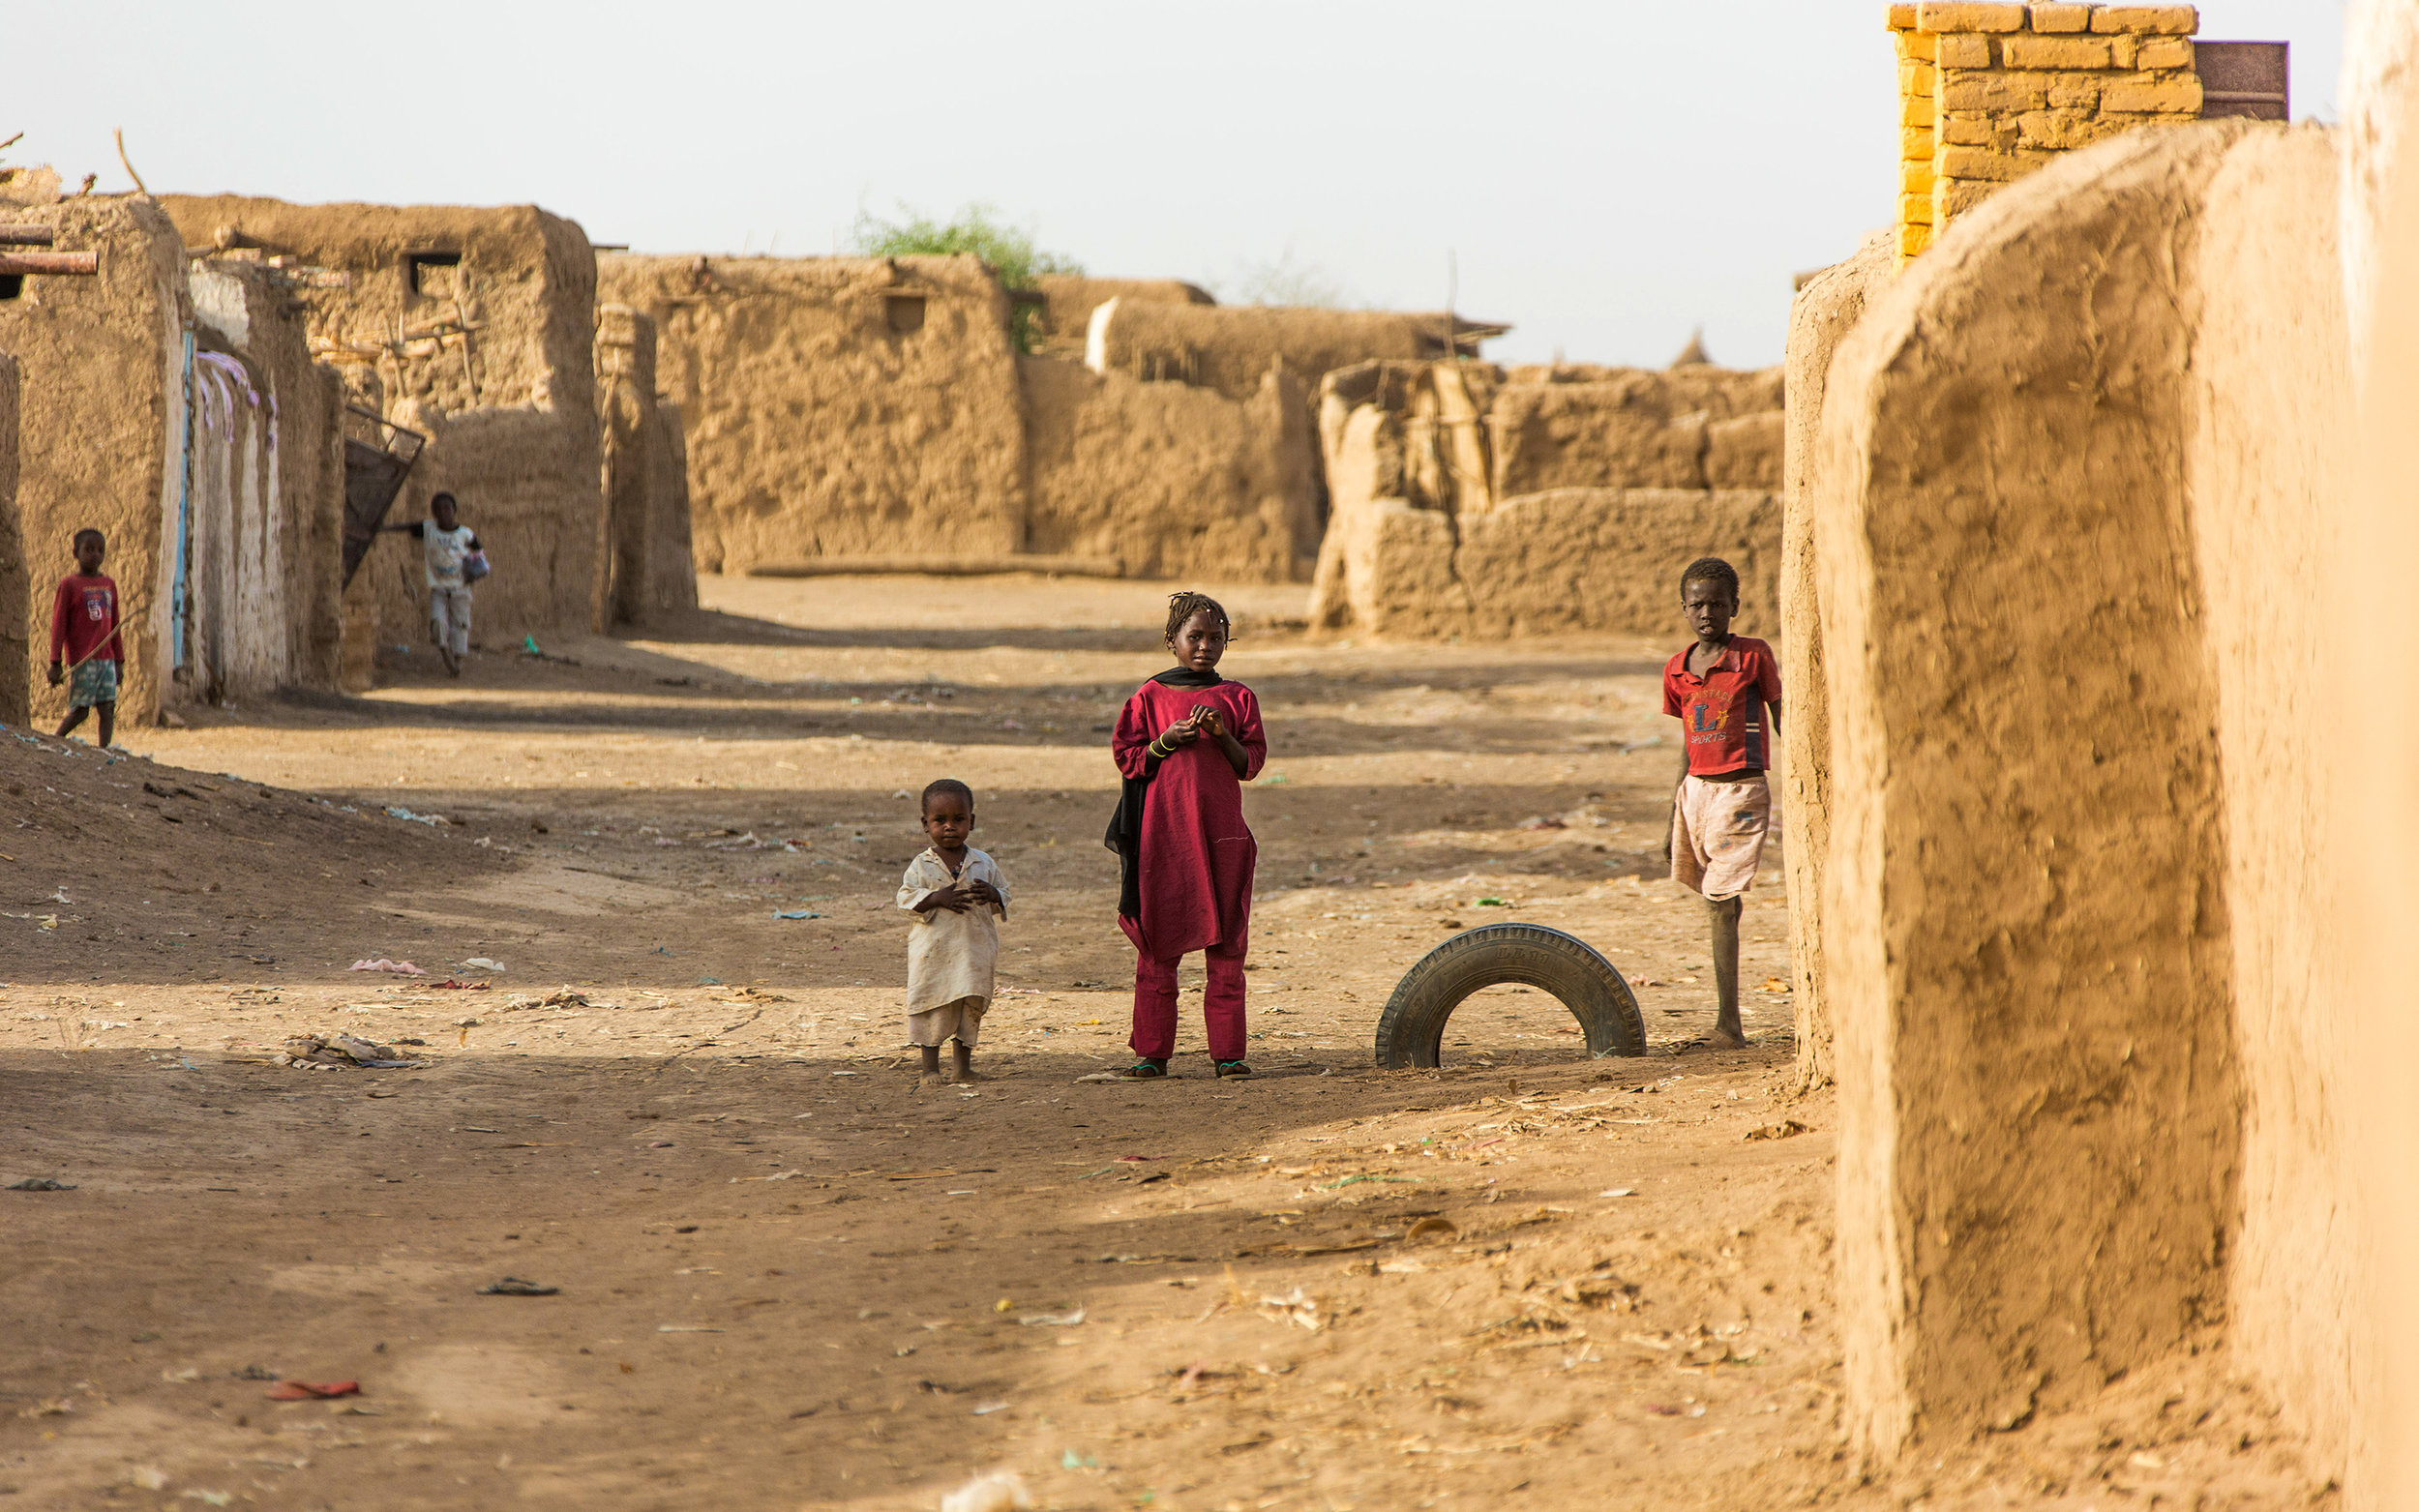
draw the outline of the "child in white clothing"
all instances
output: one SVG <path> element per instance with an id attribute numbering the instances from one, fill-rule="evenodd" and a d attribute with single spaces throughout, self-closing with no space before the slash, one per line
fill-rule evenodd
<path id="1" fill-rule="evenodd" d="M 923 1074 L 940 1074 L 939 1049 L 944 1041 L 955 1041 L 952 1082 L 973 1081 L 970 1054 L 979 1036 L 980 1023 L 994 993 L 999 923 L 1006 917 L 1007 892 L 1004 878 L 991 856 L 966 845 L 974 822 L 973 796 L 965 783 L 943 778 L 929 785 L 922 794 L 922 825 L 932 845 L 909 865 L 897 895 L 898 906 L 915 915 L 909 941 L 908 1024 L 911 1042 L 921 1050 Z"/>
<path id="2" fill-rule="evenodd" d="M 432 637 L 449 674 L 460 677 L 463 659 L 467 655 L 473 583 L 485 571 L 484 548 L 475 533 L 459 522 L 457 499 L 450 492 L 438 492 L 431 498 L 432 519 L 383 526 L 381 530 L 414 535 L 422 541 Z"/>

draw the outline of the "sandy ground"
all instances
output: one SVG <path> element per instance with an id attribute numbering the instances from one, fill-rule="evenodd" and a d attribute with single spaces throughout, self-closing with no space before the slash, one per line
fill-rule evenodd
<path id="1" fill-rule="evenodd" d="M 1375 648 L 1303 640 L 1299 589 L 1233 589 L 1241 636 L 1225 667 L 1261 694 L 1273 754 L 1247 805 L 1263 848 L 1252 954 L 1253 1081 L 1210 1080 L 1192 1004 L 1171 1081 L 1106 1085 L 1078 1079 L 1121 1064 L 1131 956 L 1115 927 L 1106 728 L 1130 686 L 1165 663 L 1150 584 L 1002 579 L 705 580 L 707 610 L 650 635 L 490 649 L 459 683 L 395 650 L 373 696 L 220 711 L 194 729 L 132 732 L 133 758 L 1 738 L 0 1182 L 52 1178 L 74 1190 L 0 1194 L 0 1507 L 927 1508 L 976 1472 L 1012 1468 L 1048 1508 L 1230 1508 L 2272 1505 L 2329 1496 L 2207 1354 L 2113 1387 L 2105 1408 L 1874 1479 L 1843 1450 L 1830 1292 L 1831 1103 L 1783 1097 L 1791 1023 L 1777 865 L 1746 913 L 1749 1049 L 1714 1052 L 1702 906 L 1657 878 L 1675 758 L 1646 642 Z M 890 895 L 920 840 L 910 794 L 942 774 L 966 779 L 1016 899 L 974 1086 L 921 1082 L 902 1046 L 903 923 Z M 1505 918 L 1549 923 L 1595 943 L 1638 990 L 1651 1052 L 1594 1063 L 1551 997 L 1507 987 L 1463 1006 L 1436 1073 L 1374 1070 L 1373 1025 L 1401 972 L 1455 930 Z M 290 1036 L 333 1031 L 392 1045 L 414 1068 L 314 1071 L 273 1062 Z M 361 1384 L 338 1402 L 270 1402 L 275 1377 Z M 545 1297 L 480 1294 L 505 1275 L 559 1290 Z M 347 971 L 375 957 L 413 961 L 426 978 Z"/>

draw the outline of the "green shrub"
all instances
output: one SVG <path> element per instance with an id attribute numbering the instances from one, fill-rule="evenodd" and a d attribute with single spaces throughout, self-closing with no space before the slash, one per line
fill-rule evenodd
<path id="1" fill-rule="evenodd" d="M 1032 288 L 1040 275 L 1081 275 L 1083 267 L 1069 257 L 1037 250 L 1030 232 L 1005 223 L 994 207 L 976 203 L 964 207 L 945 223 L 902 205 L 900 221 L 887 221 L 860 211 L 851 238 L 856 254 L 870 256 L 941 255 L 971 254 L 988 264 L 1003 287 L 1011 291 Z M 1012 306 L 1011 338 L 1018 352 L 1032 351 L 1035 306 Z"/>

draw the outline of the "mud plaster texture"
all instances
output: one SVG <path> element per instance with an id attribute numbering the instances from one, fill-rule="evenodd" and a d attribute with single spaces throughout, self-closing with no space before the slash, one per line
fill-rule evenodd
<path id="1" fill-rule="evenodd" d="M 658 328 L 658 384 L 684 416 L 697 556 L 702 569 L 731 573 L 821 557 L 1008 554 L 1022 548 L 1026 512 L 1023 419 L 1005 293 L 974 257 L 713 259 L 604 254 L 598 264 L 604 298 L 651 315 Z"/>
<path id="2" fill-rule="evenodd" d="M 706 570 L 735 573 L 845 560 L 994 560 L 1015 554 L 1086 558 L 1141 577 L 1217 576 L 1282 582 L 1304 575 L 1318 543 L 1318 462 L 1303 382 L 1274 360 L 1239 398 L 1204 384 L 1151 383 L 1052 357 L 1018 357 L 1007 337 L 1008 298 L 974 258 L 700 260 L 607 255 L 599 265 L 607 293 L 658 322 L 657 384 L 684 418 L 697 559 Z M 1067 302 L 1126 297 L 1128 281 L 1049 280 Z M 1135 282 L 1131 292 L 1183 304 L 1190 285 Z"/>
<path id="3" fill-rule="evenodd" d="M 2229 1246 L 2231 1348 L 2330 1466 L 2343 1464 L 2351 1413 L 2353 1267 L 2366 1243 L 2345 1162 L 2344 1088 L 2356 1073 L 2355 1043 L 2335 1006 L 2344 1000 L 2341 954 L 2324 941 L 2325 921 L 2338 915 L 2342 868 L 2314 839 L 2326 829 L 2324 762 L 2341 703 L 2308 673 L 2330 657 L 2330 629 L 2342 601 L 2330 589 L 2354 417 L 2337 249 L 2338 142 L 2328 131 L 2258 131 L 2228 152 L 2204 193 L 2186 276 L 2193 333 L 2190 443 L 2185 460 L 2203 604 L 2203 642 L 2215 673 L 2237 1053 L 2245 1087 L 2239 1230 Z"/>
<path id="4" fill-rule="evenodd" d="M 189 274 L 196 350 L 189 435 L 186 663 L 173 690 L 179 704 L 258 698 L 284 689 L 335 689 L 340 652 L 343 471 L 341 378 L 331 367 L 314 361 L 290 281 L 249 255 L 237 253 L 193 262 Z"/>
<path id="5" fill-rule="evenodd" d="M 697 607 L 684 446 L 679 408 L 657 393 L 657 331 L 652 317 L 625 306 L 604 305 L 598 311 L 596 355 L 606 504 L 602 527 L 607 572 L 598 584 L 607 622 L 638 625 Z"/>
<path id="6" fill-rule="evenodd" d="M 17 505 L 27 589 L 22 610 L 25 660 L 9 665 L 6 677 L 23 684 L 13 699 L 36 721 L 53 724 L 66 713 L 66 689 L 48 689 L 45 678 L 52 589 L 74 568 L 72 535 L 87 525 L 104 530 L 110 545 L 105 570 L 118 584 L 127 626 L 118 714 L 122 726 L 155 717 L 168 689 L 170 610 L 164 591 L 173 545 L 167 535 L 181 475 L 184 328 L 189 317 L 184 260 L 175 229 L 156 206 L 141 198 L 80 198 L 11 208 L 12 222 L 50 225 L 56 251 L 97 251 L 97 277 L 28 276 L 18 299 L 0 302 L 0 347 L 18 363 L 20 387 Z"/>
<path id="7" fill-rule="evenodd" d="M 1512 369 L 1487 416 L 1493 453 L 1493 491 L 1499 499 L 1566 487 L 1777 490 L 1780 486 L 1783 370 L 1739 371 L 1693 365 L 1663 371 L 1562 367 Z"/>
<path id="8" fill-rule="evenodd" d="M 1095 308 L 1088 339 L 1087 365 L 1101 372 L 1117 372 L 1150 381 L 1178 381 L 1211 389 L 1238 402 L 1253 397 L 1272 365 L 1281 361 L 1313 390 L 1325 373 L 1366 361 L 1430 359 L 1445 355 L 1445 314 L 1269 307 L 1230 307 L 1120 299 L 1106 313 Z M 1463 321 L 1460 334 L 1466 342 L 1472 323 Z"/>
<path id="9" fill-rule="evenodd" d="M 1885 286 L 1896 261 L 1893 239 L 1886 231 L 1869 238 L 1853 257 L 1814 275 L 1795 295 L 1787 347 L 1782 530 L 1777 593 L 1782 633 L 1779 644 L 1787 718 L 1783 721 L 1782 809 L 1790 839 L 1784 857 L 1789 878 L 1793 981 L 1796 988 L 1798 1086 L 1807 1091 L 1832 1081 L 1833 1031 L 1824 997 L 1820 880 L 1830 834 L 1830 723 L 1815 568 L 1812 480 L 1821 413 L 1832 357 L 1871 298 Z"/>
<path id="10" fill-rule="evenodd" d="M 1486 364 L 1381 362 L 1331 372 L 1322 384 L 1320 426 L 1330 507 L 1314 577 L 1313 624 L 1324 631 L 1409 637 L 1536 635 L 1580 630 L 1666 635 L 1677 625 L 1677 574 L 1697 556 L 1721 555 L 1742 573 L 1742 633 L 1777 635 L 1779 547 L 1780 373 L 1691 368 L 1661 373 L 1632 370 L 1516 368 L 1508 374 Z M 1743 486 L 1708 488 L 1709 410 L 1738 442 L 1717 473 Z M 1550 486 L 1507 496 L 1505 481 Z"/>
<path id="11" fill-rule="evenodd" d="M 1211 389 L 1090 371 L 1079 364 L 1047 357 L 1021 359 L 1031 488 L 1025 549 L 1032 552 L 1117 560 L 1127 576 L 1161 578 L 1208 577 L 1274 582 L 1305 576 L 1318 546 L 1317 463 L 1308 400 L 1300 379 L 1281 363 L 1270 367 L 1252 395 L 1239 401 Z"/>
<path id="12" fill-rule="evenodd" d="M 2339 203 L 2341 258 L 2344 267 L 2347 327 L 2352 337 L 2355 379 L 2361 374 L 2378 274 L 2381 220 L 2404 142 L 2400 114 L 2419 66 L 2419 0 L 2351 0 L 2344 9 L 2344 68 L 2338 86 L 2343 138 L 2343 188 Z"/>
<path id="13" fill-rule="evenodd" d="M 1034 320 L 1035 350 L 1041 354 L 1082 361 L 1092 311 L 1112 299 L 1137 304 L 1215 305 L 1214 297 L 1195 284 L 1174 280 L 1112 279 L 1072 275 L 1049 275 L 1036 278 L 1032 287 L 1046 299 Z"/>
<path id="14" fill-rule="evenodd" d="M 2419 694 L 2404 677 L 2372 685 L 2358 660 L 2376 639 L 2375 614 L 2328 617 L 2328 646 L 2339 671 L 2339 698 L 2374 692 L 2374 740 L 2335 748 L 2326 839 L 2339 857 L 2344 908 L 2331 920 L 2327 943 L 2344 958 L 2348 978 L 2343 1012 L 2349 1061 L 2344 1166 L 2374 1226 L 2345 1329 L 2366 1347 L 2354 1359 L 2355 1414 L 2347 1498 L 2354 1507 L 2383 1509 L 2419 1505 L 2419 1301 L 2408 1279 L 2419 1272 L 2419 1212 L 2409 1201 L 2410 1172 L 2419 1167 L 2419 1103 L 2410 1096 L 2409 1068 L 2419 1061 L 2419 990 L 2409 968 L 2409 941 L 2419 937 L 2419 798 L 2404 782 L 2374 783 L 2377 754 L 2419 750 Z M 2380 278 L 2359 344 L 2366 357 L 2349 502 L 2331 560 L 2337 602 L 2380 607 L 2402 603 L 2419 551 L 2419 520 L 2410 509 L 2410 479 L 2419 476 L 2419 281 Z M 2419 269 L 2419 174 L 2404 170 L 2366 216 L 2377 225 L 2377 267 Z M 2395 85 L 2402 161 L 2419 147 L 2419 74 L 2404 73 Z"/>
<path id="15" fill-rule="evenodd" d="M 28 665 L 30 653 L 26 641 L 31 593 L 17 508 L 20 389 L 18 368 L 15 360 L 0 352 L 0 669 Z M 24 724 L 30 685 L 24 680 L 8 674 L 0 677 L 0 724 Z"/>
<path id="16" fill-rule="evenodd" d="M 2224 1252 L 2236 1214 L 2242 1099 L 2233 1028 L 2215 667 L 2168 649 L 2200 644 L 2206 604 L 2189 517 L 2185 443 L 2195 404 L 2180 268 L 2195 211 L 2241 127 L 2212 124 L 2107 143 L 2052 165 L 1965 216 L 1871 308 L 1833 361 L 1816 519 L 1833 715 L 1833 823 L 1823 908 L 1841 1117 L 1839 1275 L 1850 1432 L 1881 1450 L 2018 1424 L 2186 1345 L 2225 1308 Z M 2122 647 L 2162 648 L 2149 678 Z"/>
<path id="17" fill-rule="evenodd" d="M 494 570 L 476 589 L 475 640 L 516 639 L 538 629 L 592 626 L 600 602 L 601 438 L 593 386 L 595 259 L 581 226 L 530 205 L 491 208 L 294 203 L 235 195 L 166 195 L 161 201 L 190 247 L 258 251 L 348 277 L 343 285 L 302 288 L 314 351 L 340 368 L 354 402 L 374 399 L 387 417 L 430 438 L 386 519 L 392 523 L 426 518 L 433 491 L 455 492 L 463 521 L 479 533 Z M 373 545 L 355 575 L 380 643 L 420 644 L 428 637 L 419 544 L 407 536 L 383 536 Z"/>

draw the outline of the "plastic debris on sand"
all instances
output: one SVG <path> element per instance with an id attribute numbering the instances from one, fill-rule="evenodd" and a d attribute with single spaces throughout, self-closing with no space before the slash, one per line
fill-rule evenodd
<path id="1" fill-rule="evenodd" d="M 1000 1468 L 979 1475 L 942 1497 L 940 1512 L 1028 1512 L 1034 1504 L 1026 1484 L 1016 1471 Z"/>
<path id="2" fill-rule="evenodd" d="M 414 1069 L 427 1066 L 428 1061 L 404 1058 L 392 1047 L 375 1044 L 351 1035 L 337 1033 L 295 1036 L 285 1041 L 284 1049 L 269 1058 L 275 1064 L 311 1068 Z"/>

